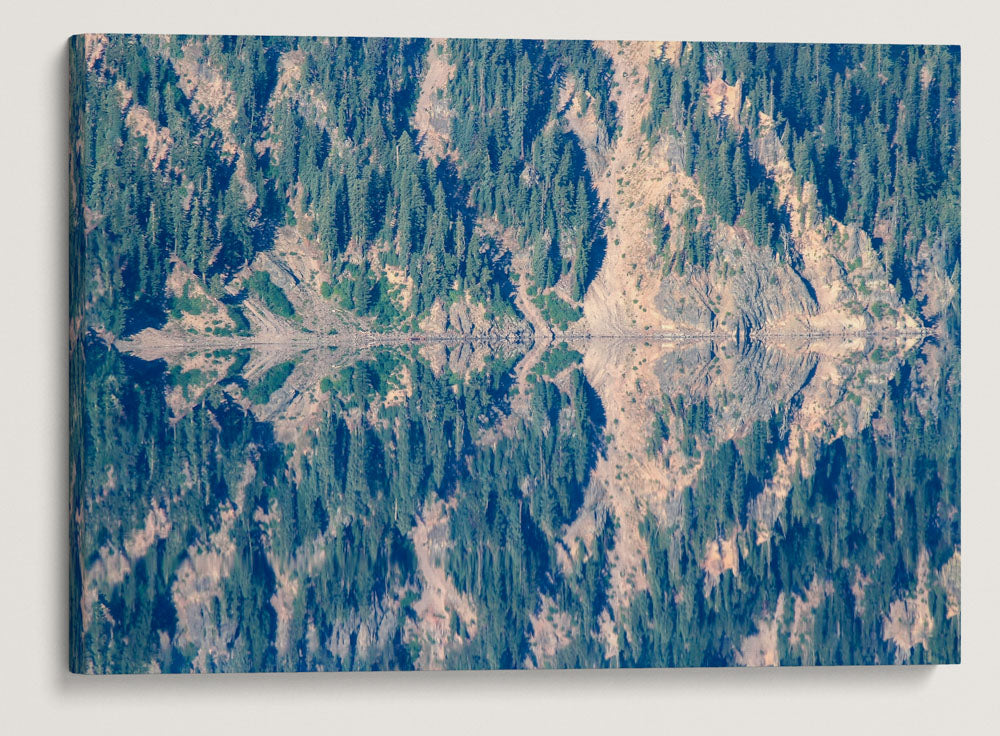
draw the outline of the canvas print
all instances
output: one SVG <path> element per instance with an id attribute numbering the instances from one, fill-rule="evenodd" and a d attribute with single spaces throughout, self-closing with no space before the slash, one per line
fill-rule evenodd
<path id="1" fill-rule="evenodd" d="M 70 668 L 83 673 L 589 668 L 957 663 L 960 658 L 960 50 L 944 46 L 460 39 L 90 35 L 70 41 Z"/>

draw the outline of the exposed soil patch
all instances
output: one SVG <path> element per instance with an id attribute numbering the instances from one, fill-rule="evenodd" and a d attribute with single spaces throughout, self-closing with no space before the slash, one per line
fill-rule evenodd
<path id="1" fill-rule="evenodd" d="M 540 597 L 539 611 L 531 616 L 532 635 L 531 640 L 531 657 L 525 666 L 538 667 L 545 667 L 552 664 L 553 660 L 557 653 L 572 641 L 573 629 L 569 615 L 559 609 L 553 600 L 549 596 L 544 595 Z"/>
<path id="2" fill-rule="evenodd" d="M 408 632 L 408 639 L 420 643 L 420 669 L 443 669 L 446 653 L 476 635 L 477 617 L 474 605 L 467 596 L 459 594 L 445 570 L 447 552 L 451 543 L 448 528 L 448 505 L 436 498 L 427 502 L 410 535 L 413 541 L 419 573 L 422 583 L 420 597 L 412 607 L 418 618 L 416 626 Z M 461 631 L 453 631 L 453 613 L 461 629 L 467 631 L 467 636 L 462 636 Z"/>
<path id="3" fill-rule="evenodd" d="M 85 203 L 83 207 L 83 212 L 85 231 L 85 235 L 89 235 L 100 223 L 104 219 L 104 215 L 89 208 Z"/>
<path id="4" fill-rule="evenodd" d="M 231 646 L 240 622 L 226 612 L 222 582 L 232 571 L 236 549 L 230 533 L 237 513 L 228 505 L 220 508 L 220 526 L 206 543 L 197 542 L 189 547 L 186 559 L 179 565 L 171 591 L 177 618 L 177 631 L 173 645 L 180 647 L 191 645 L 196 648 L 197 654 L 192 664 L 194 671 L 207 672 L 210 666 L 224 667 L 230 656 Z"/>
<path id="5" fill-rule="evenodd" d="M 779 617 L 785 606 L 784 593 L 778 595 L 778 601 L 773 615 L 766 615 L 759 619 L 757 624 L 758 629 L 755 634 L 745 637 L 735 653 L 735 662 L 741 666 L 756 667 L 768 666 L 775 667 L 780 664 L 778 653 L 778 633 Z"/>
<path id="6" fill-rule="evenodd" d="M 201 42 L 192 40 L 185 43 L 179 56 L 172 57 L 171 61 L 178 76 L 178 86 L 192 102 L 194 115 L 207 119 L 221 133 L 223 141 L 222 152 L 232 157 L 240 150 L 232 130 L 237 114 L 235 95 L 230 83 L 210 62 L 207 51 Z"/>
<path id="7" fill-rule="evenodd" d="M 145 139 L 147 155 L 155 170 L 167 160 L 171 149 L 174 143 L 173 137 L 168 128 L 157 126 L 146 108 L 134 102 L 132 93 L 126 86 L 124 80 L 120 80 L 115 84 L 121 96 L 121 107 L 125 117 L 125 123 L 132 134 Z M 179 173 L 179 169 L 173 169 Z"/>
<path id="8" fill-rule="evenodd" d="M 455 113 L 449 106 L 446 90 L 448 84 L 455 72 L 454 65 L 450 62 L 446 49 L 447 40 L 432 38 L 425 62 L 425 72 L 412 122 L 413 127 L 418 131 L 417 141 L 421 155 L 432 161 L 438 161 L 447 155 L 450 143 L 450 126 Z"/>
<path id="9" fill-rule="evenodd" d="M 918 582 L 913 595 L 891 602 L 888 614 L 883 616 L 883 639 L 896 643 L 897 651 L 897 663 L 904 663 L 908 661 L 914 647 L 920 644 L 927 646 L 929 637 L 933 631 L 934 623 L 929 604 L 929 556 L 925 548 L 921 553 L 918 563 Z"/>
<path id="10" fill-rule="evenodd" d="M 201 119 L 205 119 L 220 132 L 222 140 L 221 152 L 225 157 L 236 159 L 235 175 L 240 185 L 244 200 L 249 208 L 253 208 L 257 201 L 257 193 L 247 176 L 246 166 L 240 146 L 233 131 L 237 115 L 236 95 L 229 81 L 212 64 L 203 43 L 191 40 L 185 43 L 180 56 L 169 57 L 178 75 L 178 86 L 191 101 L 192 113 Z"/>
<path id="11" fill-rule="evenodd" d="M 957 550 L 947 563 L 941 569 L 938 574 L 940 583 L 946 592 L 947 600 L 947 609 L 946 616 L 950 619 L 960 614 L 961 596 L 961 553 Z"/>
<path id="12" fill-rule="evenodd" d="M 718 582 L 723 574 L 728 571 L 738 575 L 739 569 L 740 555 L 735 531 L 729 537 L 710 541 L 706 543 L 706 551 L 702 566 L 706 576 L 705 583 L 706 596 Z"/>
<path id="13" fill-rule="evenodd" d="M 88 70 L 93 70 L 103 57 L 107 47 L 108 39 L 105 34 L 86 34 L 84 38 L 85 56 Z"/>
<path id="14" fill-rule="evenodd" d="M 710 115 L 716 116 L 724 116 L 738 123 L 742 100 L 742 81 L 738 80 L 732 85 L 726 83 L 721 77 L 717 77 L 707 84 L 705 90 L 708 101 Z"/>
<path id="15" fill-rule="evenodd" d="M 793 594 L 793 619 L 788 638 L 789 647 L 797 647 L 803 663 L 813 664 L 814 641 L 813 636 L 816 620 L 816 612 L 826 598 L 834 593 L 833 584 L 827 580 L 822 580 L 817 576 L 812 580 L 804 598 Z"/>

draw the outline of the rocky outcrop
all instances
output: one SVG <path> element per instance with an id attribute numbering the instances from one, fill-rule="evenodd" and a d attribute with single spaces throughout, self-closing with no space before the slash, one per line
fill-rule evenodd
<path id="1" fill-rule="evenodd" d="M 873 246 L 871 236 L 853 224 L 845 224 L 821 213 L 813 184 L 796 178 L 772 120 L 762 113 L 757 135 L 752 145 L 753 153 L 777 186 L 782 206 L 788 214 L 791 230 L 788 236 L 789 261 L 809 286 L 818 306 L 813 314 L 792 314 L 766 324 L 762 329 L 773 333 L 804 332 L 821 332 L 825 333 L 877 331 L 902 332 L 920 330 L 923 326 L 922 322 L 904 309 L 900 296 L 892 285 L 885 265 Z"/>
<path id="2" fill-rule="evenodd" d="M 661 43 L 603 43 L 615 66 L 615 87 L 612 94 L 619 112 L 618 133 L 610 142 L 592 111 L 584 114 L 571 79 L 564 85 L 560 99 L 563 125 L 577 136 L 586 154 L 591 176 L 607 212 L 607 254 L 584 300 L 588 331 L 597 334 L 655 331 L 736 335 L 916 331 L 925 325 L 903 305 L 869 233 L 821 214 L 813 186 L 797 178 L 771 119 L 762 115 L 751 145 L 752 152 L 777 187 L 781 207 L 788 215 L 791 230 L 784 235 L 785 254 L 779 258 L 769 246 L 755 243 L 746 230 L 707 216 L 696 178 L 686 175 L 683 162 L 690 153 L 671 132 L 662 132 L 660 138 L 649 143 L 640 127 L 649 111 L 648 62 L 667 53 Z M 684 229 L 681 219 L 693 209 L 697 214 L 698 231 L 711 239 L 712 257 L 707 265 L 672 271 L 665 269 Z M 705 91 L 711 112 L 750 132 L 740 79 L 729 85 L 716 75 Z M 925 256 L 927 276 L 918 295 L 926 315 L 938 315 L 954 294 L 949 277 L 934 267 L 933 248 L 927 247 Z M 652 242 L 649 211 L 661 212 L 671 239 L 666 252 Z"/>
<path id="3" fill-rule="evenodd" d="M 447 85 L 455 73 L 454 65 L 450 62 L 445 46 L 446 40 L 432 38 L 424 66 L 425 70 L 415 111 L 411 122 L 417 133 L 417 141 L 421 155 L 434 162 L 440 161 L 448 152 L 450 145 L 450 127 L 455 115 L 449 104 L 446 94 Z"/>
<path id="4" fill-rule="evenodd" d="M 590 105 L 592 96 L 588 90 L 579 90 L 575 79 L 569 77 L 560 89 L 559 103 L 562 129 L 573 133 L 577 138 L 587 160 L 588 168 L 592 171 L 602 171 L 607 168 L 610 149 L 610 139 L 607 129 L 596 113 L 596 105 Z"/>
<path id="5" fill-rule="evenodd" d="M 691 269 L 685 274 L 672 273 L 663 278 L 656 302 L 657 307 L 676 324 L 686 329 L 702 332 L 715 331 L 725 334 L 746 336 L 774 324 L 799 319 L 806 320 L 817 312 L 818 306 L 811 288 L 789 264 L 776 258 L 773 253 L 757 246 L 742 228 L 720 226 L 714 235 L 715 264 L 707 269 Z"/>
<path id="6" fill-rule="evenodd" d="M 420 323 L 421 332 L 429 336 L 460 336 L 466 339 L 519 342 L 530 338 L 532 331 L 530 324 L 511 315 L 506 314 L 491 318 L 487 316 L 486 307 L 481 303 L 465 298 L 452 303 L 446 308 L 439 302 L 435 302 L 428 314 Z"/>
<path id="7" fill-rule="evenodd" d="M 790 404 L 792 400 L 809 382 L 814 374 L 820 356 L 805 344 L 794 350 L 782 345 L 755 341 L 719 343 L 707 340 L 693 342 L 682 348 L 665 353 L 657 363 L 655 369 L 662 395 L 683 399 L 688 403 L 706 399 L 712 408 L 712 434 L 719 441 L 741 436 L 756 422 L 770 418 L 777 407 Z"/>

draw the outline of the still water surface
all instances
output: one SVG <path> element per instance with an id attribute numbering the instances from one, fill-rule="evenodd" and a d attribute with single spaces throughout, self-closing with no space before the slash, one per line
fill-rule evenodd
<path id="1" fill-rule="evenodd" d="M 74 414 L 74 443 L 84 461 L 74 466 L 71 635 L 73 667 L 96 672 L 588 667 L 955 662 L 959 656 L 959 357 L 957 347 L 938 337 L 784 343 L 592 340 L 530 347 L 458 343 L 348 350 L 343 348 L 176 351 L 148 361 L 95 343 L 85 349 L 86 385 Z"/>

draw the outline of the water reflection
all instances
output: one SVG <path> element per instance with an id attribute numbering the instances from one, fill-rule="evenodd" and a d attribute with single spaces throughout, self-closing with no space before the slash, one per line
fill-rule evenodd
<path id="1" fill-rule="evenodd" d="M 81 430 L 87 459 L 76 475 L 73 634 L 80 641 L 78 666 L 96 671 L 295 670 L 934 662 L 957 661 L 959 649 L 959 350 L 938 337 L 757 342 L 593 340 L 529 346 L 439 342 L 377 347 L 224 349 L 131 356 L 96 343 L 87 346 Z"/>

